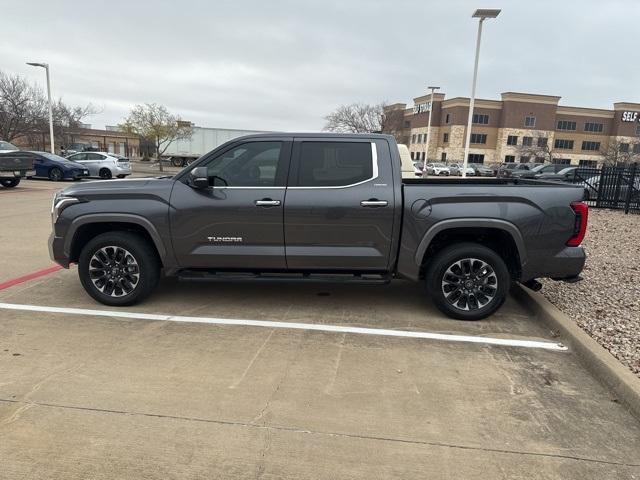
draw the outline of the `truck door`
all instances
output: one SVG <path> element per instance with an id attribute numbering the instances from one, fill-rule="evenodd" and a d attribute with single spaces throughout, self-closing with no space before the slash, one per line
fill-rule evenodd
<path id="1" fill-rule="evenodd" d="M 235 269 L 253 270 L 286 268 L 283 228 L 283 212 L 291 148 L 291 139 L 260 139 L 237 143 L 222 151 L 204 159 L 198 166 L 207 166 L 210 187 L 206 189 L 195 189 L 189 186 L 186 179 L 176 182 L 171 194 L 170 225 L 174 251 L 179 265 L 184 268 Z"/>
<path id="2" fill-rule="evenodd" d="M 333 138 L 311 137 L 295 139 L 284 214 L 286 256 L 289 269 L 332 270 L 360 270 L 383 271 L 388 269 L 393 235 L 394 206 L 393 179 L 386 141 L 354 137 L 337 139 Z"/>

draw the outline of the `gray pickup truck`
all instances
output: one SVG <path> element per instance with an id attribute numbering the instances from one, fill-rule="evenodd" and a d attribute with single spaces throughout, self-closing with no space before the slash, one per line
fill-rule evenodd
<path id="1" fill-rule="evenodd" d="M 17 147 L 7 142 L 0 141 L 0 185 L 6 188 L 12 188 L 17 186 L 23 177 L 35 175 L 34 164 L 33 158 L 28 158 L 21 154 Z"/>
<path id="2" fill-rule="evenodd" d="M 575 282 L 584 265 L 586 255 L 580 245 L 586 230 L 587 212 L 581 187 L 528 180 L 490 179 L 402 179 L 400 155 L 394 138 L 384 135 L 291 134 L 264 134 L 237 138 L 208 153 L 175 176 L 86 183 L 71 186 L 55 195 L 52 209 L 53 231 L 49 242 L 51 257 L 64 268 L 76 261 L 82 285 L 94 299 L 111 306 L 130 305 L 150 295 L 162 274 L 192 280 L 258 280 L 386 283 L 395 278 L 422 281 L 437 307 L 451 317 L 469 320 L 483 319 L 501 307 L 513 280 L 533 285 L 539 276 Z"/>

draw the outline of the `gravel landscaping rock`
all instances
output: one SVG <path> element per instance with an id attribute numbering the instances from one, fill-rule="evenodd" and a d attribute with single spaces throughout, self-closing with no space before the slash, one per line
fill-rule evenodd
<path id="1" fill-rule="evenodd" d="M 587 255 L 586 267 L 582 274 L 584 280 L 575 284 L 570 284 L 548 280 L 543 281 L 542 293 L 556 306 L 574 320 L 583 329 L 624 364 L 640 377 L 640 215 L 627 215 L 619 211 L 592 208 L 589 212 L 589 223 L 584 245 Z"/>

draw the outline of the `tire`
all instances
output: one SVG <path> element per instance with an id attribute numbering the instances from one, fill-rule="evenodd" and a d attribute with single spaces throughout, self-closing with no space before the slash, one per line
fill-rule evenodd
<path id="1" fill-rule="evenodd" d="M 454 244 L 436 253 L 429 265 L 426 274 L 426 279 L 428 292 L 437 308 L 451 318 L 462 320 L 478 320 L 483 319 L 491 315 L 501 307 L 505 300 L 511 285 L 511 276 L 503 259 L 494 251 L 482 245 L 470 242 Z M 485 273 L 483 278 L 477 278 L 472 274 L 485 270 L 492 273 Z M 470 290 L 466 290 L 462 284 L 463 280 L 469 282 L 468 286 Z M 459 281 L 461 286 L 456 287 Z"/>
<path id="2" fill-rule="evenodd" d="M 0 179 L 0 183 L 3 187 L 8 188 L 13 188 L 17 186 L 20 182 L 21 178 L 13 178 L 5 179 L 7 178 L 3 179 Z"/>
<path id="3" fill-rule="evenodd" d="M 112 177 L 112 173 L 109 169 L 105 168 L 101 168 L 99 172 L 99 177 L 102 179 L 111 179 Z"/>
<path id="4" fill-rule="evenodd" d="M 86 244 L 80 253 L 78 265 L 78 272 L 80 280 L 86 292 L 97 301 L 106 305 L 115 306 L 125 306 L 137 303 L 148 297 L 155 288 L 159 280 L 160 274 L 160 263 L 154 247 L 149 245 L 147 241 L 139 235 L 128 232 L 116 231 L 102 234 L 95 237 Z M 121 272 L 115 272 L 119 277 L 117 283 L 110 279 L 102 281 L 103 275 L 98 275 L 103 270 L 108 277 L 114 269 L 119 269 Z M 130 271 L 121 274 L 124 265 Z M 90 272 L 90 266 L 96 269 Z M 138 277 L 134 278 L 136 269 Z"/>
<path id="5" fill-rule="evenodd" d="M 175 167 L 184 167 L 186 164 L 185 159 L 177 157 L 172 157 L 171 160 L 171 164 Z"/>
<path id="6" fill-rule="evenodd" d="M 48 176 L 50 181 L 60 181 L 63 179 L 64 175 L 62 171 L 58 168 L 57 167 L 53 167 L 49 172 Z"/>

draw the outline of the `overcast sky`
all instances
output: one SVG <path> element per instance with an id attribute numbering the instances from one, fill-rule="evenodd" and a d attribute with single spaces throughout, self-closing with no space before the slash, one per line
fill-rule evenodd
<path id="1" fill-rule="evenodd" d="M 338 105 L 355 102 L 410 102 L 431 84 L 440 85 L 448 97 L 469 96 L 477 22 L 469 18 L 476 7 L 503 8 L 500 18 L 485 23 L 479 72 L 478 97 L 497 99 L 503 90 L 559 95 L 564 105 L 610 108 L 615 101 L 640 102 L 640 0 L 569 0 L 541 1 L 393 0 L 243 1 L 42 0 L 0 1 L 3 28 L 0 37 L 0 69 L 44 83 L 44 71 L 26 66 L 25 61 L 42 61 L 51 64 L 53 93 L 71 104 L 93 103 L 103 112 L 86 120 L 96 127 L 119 123 L 133 104 L 149 102 L 163 103 L 172 111 L 200 126 L 265 130 L 321 130 L 325 115 Z"/>

